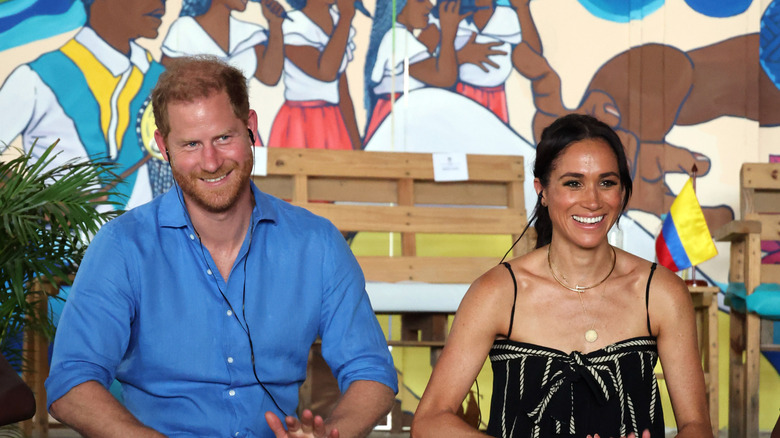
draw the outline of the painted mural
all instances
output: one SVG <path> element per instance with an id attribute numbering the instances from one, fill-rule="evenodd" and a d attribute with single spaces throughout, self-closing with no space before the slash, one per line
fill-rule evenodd
<path id="1" fill-rule="evenodd" d="M 242 69 L 250 88 L 250 102 L 260 115 L 256 146 L 523 155 L 530 173 L 535 141 L 549 122 L 572 111 L 592 114 L 615 128 L 626 146 L 635 183 L 634 195 L 613 243 L 646 259 L 654 259 L 654 239 L 671 204 L 695 164 L 698 171 L 697 192 L 711 230 L 729 222 L 739 210 L 739 168 L 742 162 L 780 161 L 780 2 L 772 0 L 469 0 L 450 1 L 420 0 L 133 0 L 0 0 L 0 152 L 13 155 L 14 147 L 41 150 L 59 138 L 60 160 L 82 157 L 115 161 L 124 180 L 118 200 L 125 209 L 140 205 L 170 187 L 171 176 L 154 143 L 149 92 L 165 65 L 183 55 L 212 54 Z M 728 245 L 718 243 L 719 256 L 697 267 L 695 275 L 725 289 L 728 270 Z M 406 392 L 411 399 L 420 394 L 426 377 L 412 377 L 413 352 L 393 352 L 405 376 Z M 780 407 L 780 396 L 761 393 L 762 427 L 770 428 Z M 765 263 L 780 263 L 780 242 L 764 242 Z M 767 387 L 777 392 L 780 379 L 766 362 L 769 376 Z M 529 177 L 525 189 L 528 213 L 533 207 L 533 182 Z M 360 238 L 352 247 L 360 252 Z M 772 361 L 780 371 L 780 357 Z"/>

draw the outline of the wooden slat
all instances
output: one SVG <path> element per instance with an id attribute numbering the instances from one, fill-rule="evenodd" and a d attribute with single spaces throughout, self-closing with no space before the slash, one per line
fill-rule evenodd
<path id="1" fill-rule="evenodd" d="M 776 264 L 762 264 L 760 270 L 761 268 L 761 279 L 762 283 L 780 283 L 780 265 Z"/>
<path id="2" fill-rule="evenodd" d="M 406 178 L 398 181 L 398 204 L 402 206 L 413 206 L 415 202 L 414 197 L 414 181 Z M 403 256 L 416 256 L 416 237 L 413 233 L 407 232 L 403 232 L 401 235 L 401 250 Z"/>
<path id="3" fill-rule="evenodd" d="M 265 193 L 269 194 L 282 199 L 292 199 L 292 179 L 290 176 L 280 175 L 269 175 L 267 176 L 253 176 L 252 179 L 259 189 Z"/>
<path id="4" fill-rule="evenodd" d="M 732 241 L 740 239 L 744 239 L 747 234 L 753 233 L 757 234 L 761 232 L 761 222 L 754 220 L 738 220 L 730 222 L 716 230 L 714 234 L 714 239 L 717 241 Z"/>
<path id="5" fill-rule="evenodd" d="M 493 257 L 410 257 L 358 256 L 358 261 L 368 281 L 394 282 L 407 281 L 416 281 L 430 283 L 461 284 L 469 284 L 485 272 L 496 265 L 500 259 Z"/>
<path id="6" fill-rule="evenodd" d="M 462 181 L 464 182 L 416 182 L 415 187 L 415 204 L 476 205 L 484 205 L 507 206 L 507 187 L 506 183 Z M 525 208 L 521 202 L 518 207 Z"/>
<path id="7" fill-rule="evenodd" d="M 386 179 L 318 177 L 308 179 L 309 200 L 379 203 L 398 203 L 396 180 Z M 456 183 L 416 182 L 414 189 L 414 196 L 416 204 L 471 205 L 482 205 L 505 206 L 507 197 L 506 184 L 493 182 L 460 182 Z M 264 192 L 283 199 L 292 199 L 292 177 L 288 175 L 274 175 L 263 177 L 254 177 L 255 184 Z"/>
<path id="8" fill-rule="evenodd" d="M 780 240 L 780 214 L 762 214 L 755 217 L 761 224 L 760 240 Z M 777 199 L 780 205 L 780 193 L 779 191 Z"/>
<path id="9" fill-rule="evenodd" d="M 339 205 L 311 203 L 295 203 L 318 215 L 328 218 L 342 231 L 380 231 L 403 232 L 490 234 L 515 234 L 521 231 L 526 221 L 524 210 L 514 209 L 435 207 L 421 207 L 357 205 Z"/>
<path id="10" fill-rule="evenodd" d="M 433 180 L 432 154 L 330 150 L 269 148 L 268 153 L 268 167 L 267 171 L 269 175 L 281 175 L 304 174 L 311 176 L 329 176 L 379 178 L 396 178 L 403 176 L 414 179 Z M 523 178 L 523 156 L 499 156 L 467 155 L 468 162 L 469 180 L 474 181 L 503 181 Z"/>
<path id="11" fill-rule="evenodd" d="M 780 163 L 744 163 L 741 169 L 741 187 L 747 189 L 749 188 L 770 189 L 780 190 Z"/>
<path id="12" fill-rule="evenodd" d="M 766 213 L 771 213 L 780 214 L 780 201 L 778 201 L 778 197 L 780 197 L 780 191 L 772 191 L 754 190 L 752 194 L 752 200 L 749 209 L 751 211 Z"/>

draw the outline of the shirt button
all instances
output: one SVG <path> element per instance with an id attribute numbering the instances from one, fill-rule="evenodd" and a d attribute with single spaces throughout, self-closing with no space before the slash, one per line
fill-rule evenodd
<path id="1" fill-rule="evenodd" d="M 232 310 L 227 310 L 226 314 L 228 315 L 226 316 L 232 316 L 233 314 Z"/>
<path id="2" fill-rule="evenodd" d="M 213 273 L 211 269 L 207 269 L 207 274 L 209 275 L 213 275 Z"/>
<path id="3" fill-rule="evenodd" d="M 228 357 L 227 360 L 228 363 L 232 364 L 234 361 L 235 360 L 231 357 Z"/>
<path id="4" fill-rule="evenodd" d="M 189 235 L 189 236 L 191 240 L 194 240 L 195 238 L 196 237 L 192 234 Z"/>
<path id="5" fill-rule="evenodd" d="M 232 398 L 233 395 L 234 397 L 236 393 L 235 390 L 231 390 L 230 389 L 229 394 Z"/>

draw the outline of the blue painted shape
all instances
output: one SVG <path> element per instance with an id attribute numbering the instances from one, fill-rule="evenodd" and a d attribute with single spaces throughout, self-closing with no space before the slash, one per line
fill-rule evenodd
<path id="1" fill-rule="evenodd" d="M 582 6 L 586 8 L 590 13 L 597 17 L 607 20 L 621 23 L 625 23 L 631 20 L 640 20 L 656 11 L 663 5 L 665 0 L 634 0 L 630 1 L 622 0 L 578 0 Z"/>
<path id="2" fill-rule="evenodd" d="M 736 16 L 745 12 L 751 4 L 753 0 L 685 0 L 688 5 L 697 12 L 710 17 L 721 18 Z"/>
<path id="3" fill-rule="evenodd" d="M 86 22 L 86 15 L 82 2 L 78 0 L 11 0 L 0 5 L 0 51 L 19 46 L 34 41 L 60 34 L 78 28 Z"/>
<path id="4" fill-rule="evenodd" d="M 761 19 L 760 28 L 760 35 L 759 58 L 760 64 L 767 75 L 780 90 L 780 3 L 774 0 L 766 9 Z"/>

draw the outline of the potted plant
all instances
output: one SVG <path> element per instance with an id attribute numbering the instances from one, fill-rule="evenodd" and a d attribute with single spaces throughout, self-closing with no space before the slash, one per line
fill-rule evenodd
<path id="1" fill-rule="evenodd" d="M 21 341 L 23 331 L 30 330 L 51 339 L 55 331 L 46 304 L 49 297 L 33 285 L 35 281 L 63 284 L 74 274 L 86 250 L 88 239 L 108 220 L 118 214 L 109 198 L 118 179 L 112 171 L 113 166 L 105 162 L 83 160 L 54 165 L 56 141 L 38 157 L 31 151 L 0 163 L 0 351 L 11 363 L 23 366 Z"/>

